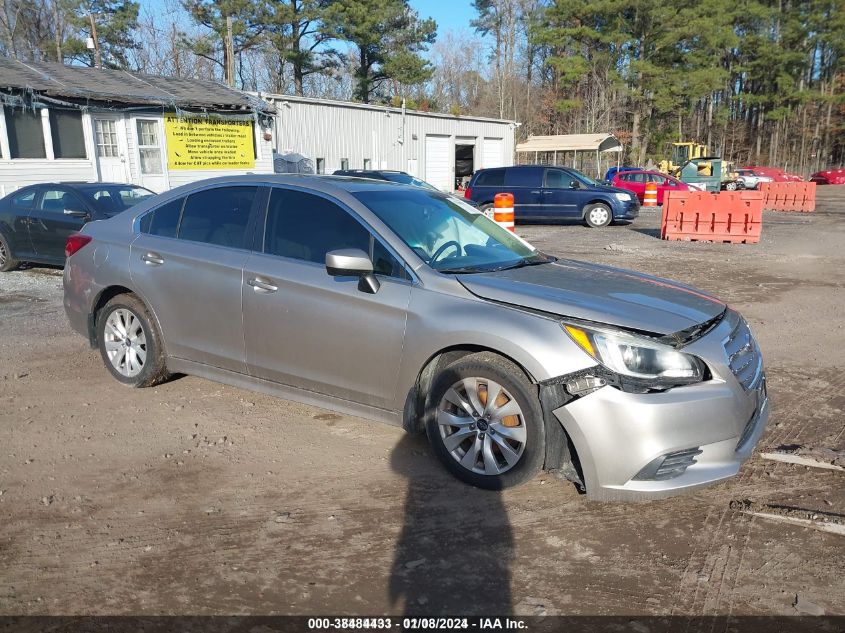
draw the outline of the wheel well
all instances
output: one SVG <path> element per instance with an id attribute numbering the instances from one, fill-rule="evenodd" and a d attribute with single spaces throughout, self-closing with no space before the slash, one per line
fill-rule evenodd
<path id="1" fill-rule="evenodd" d="M 437 352 L 428 359 L 418 374 L 417 379 L 406 397 L 403 419 L 403 426 L 408 432 L 419 433 L 424 431 L 426 419 L 425 402 L 426 396 L 439 370 L 466 356 L 481 352 L 488 352 L 504 358 L 518 367 L 533 384 L 537 383 L 527 370 L 516 360 L 493 349 L 474 345 L 460 345 L 446 348 Z"/>
<path id="2" fill-rule="evenodd" d="M 131 289 L 121 286 L 111 286 L 106 288 L 101 292 L 94 305 L 89 316 L 88 321 L 89 341 L 92 347 L 96 347 L 97 343 L 96 326 L 97 315 L 102 308 L 112 299 L 116 296 L 123 294 L 135 294 Z"/>
<path id="3" fill-rule="evenodd" d="M 606 207 L 612 212 L 612 207 L 610 203 L 606 200 L 602 199 L 594 199 L 585 204 L 582 210 L 582 215 L 585 215 L 588 207 L 595 204 L 601 204 Z"/>

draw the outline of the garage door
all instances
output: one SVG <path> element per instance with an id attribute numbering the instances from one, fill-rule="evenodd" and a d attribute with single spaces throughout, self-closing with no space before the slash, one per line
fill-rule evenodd
<path id="1" fill-rule="evenodd" d="M 427 135 L 425 143 L 425 180 L 439 189 L 446 191 L 452 191 L 454 187 L 452 180 L 452 171 L 454 156 L 450 161 L 450 153 L 451 144 L 449 136 L 443 136 Z"/>
<path id="2" fill-rule="evenodd" d="M 483 147 L 482 163 L 481 167 L 485 169 L 504 166 L 503 153 L 503 139 L 499 138 L 484 138 Z"/>

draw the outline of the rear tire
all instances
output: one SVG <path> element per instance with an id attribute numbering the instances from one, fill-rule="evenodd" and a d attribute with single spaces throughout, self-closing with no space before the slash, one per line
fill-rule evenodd
<path id="1" fill-rule="evenodd" d="M 114 297 L 97 313 L 97 339 L 102 359 L 113 377 L 123 384 L 137 388 L 152 386 L 165 380 L 168 376 L 160 333 L 144 303 L 134 294 L 122 294 Z"/>
<path id="2" fill-rule="evenodd" d="M 20 265 L 20 261 L 14 258 L 10 247 L 5 237 L 0 233 L 0 272 L 8 272 L 16 269 Z"/>
<path id="3" fill-rule="evenodd" d="M 594 228 L 602 228 L 608 226 L 613 220 L 612 210 L 606 205 L 602 203 L 593 203 L 585 207 L 584 212 L 584 220 L 589 227 Z"/>
<path id="4" fill-rule="evenodd" d="M 426 432 L 435 453 L 450 472 L 464 482 L 480 488 L 498 490 L 513 487 L 529 481 L 542 469 L 545 453 L 545 428 L 536 389 L 516 364 L 489 352 L 481 352 L 464 357 L 448 366 L 437 375 L 427 399 L 426 409 L 427 415 Z"/>

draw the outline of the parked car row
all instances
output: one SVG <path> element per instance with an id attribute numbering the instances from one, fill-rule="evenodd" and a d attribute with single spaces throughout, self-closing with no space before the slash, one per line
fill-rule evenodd
<path id="1" fill-rule="evenodd" d="M 118 183 L 46 183 L 24 187 L 0 199 L 0 273 L 15 269 L 22 261 L 63 266 L 65 259 L 64 249 L 67 238 L 92 220 L 107 219 L 155 195 L 152 191 L 135 185 Z"/>

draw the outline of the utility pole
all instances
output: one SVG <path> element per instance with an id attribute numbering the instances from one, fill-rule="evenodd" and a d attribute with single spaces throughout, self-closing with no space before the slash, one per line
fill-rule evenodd
<path id="1" fill-rule="evenodd" d="M 93 45 L 95 53 L 95 67 L 102 70 L 102 60 L 100 47 L 97 34 L 96 25 L 93 14 L 89 12 L 89 18 L 91 29 L 91 38 L 93 41 Z"/>
<path id="2" fill-rule="evenodd" d="M 225 70 L 227 86 L 234 87 L 234 52 L 233 37 L 232 20 L 231 15 L 227 15 L 226 20 L 227 33 L 225 43 L 225 57 L 226 65 Z"/>

